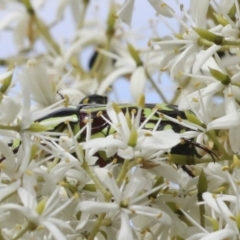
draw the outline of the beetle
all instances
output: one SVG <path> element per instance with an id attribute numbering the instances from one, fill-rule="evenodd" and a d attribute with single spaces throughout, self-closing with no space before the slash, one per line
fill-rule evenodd
<path id="1" fill-rule="evenodd" d="M 116 132 L 104 119 L 109 119 L 106 109 L 106 105 L 108 100 L 107 97 L 95 94 L 86 97 L 81 100 L 78 106 L 73 106 L 55 111 L 43 117 L 36 120 L 36 122 L 45 123 L 52 119 L 56 119 L 66 117 L 71 117 L 72 120 L 69 121 L 74 133 L 76 133 L 86 125 L 86 121 L 89 119 L 89 115 L 91 115 L 91 138 L 105 137 Z M 149 119 L 144 128 L 148 130 L 152 130 L 159 119 L 159 113 L 175 119 L 188 119 L 188 116 L 195 116 L 193 112 L 189 111 L 180 111 L 176 105 L 168 104 L 145 104 L 144 108 L 142 109 L 140 122 L 143 123 L 150 115 L 155 107 L 158 109 Z M 203 145 L 197 143 L 190 139 L 186 139 L 182 138 L 183 142 L 173 147 L 170 152 L 171 154 L 182 155 L 189 157 L 193 156 L 202 157 L 197 153 L 196 148 L 199 148 L 210 154 L 214 162 L 217 157 L 214 152 L 213 152 Z M 156 130 L 161 131 L 167 128 L 171 128 L 173 131 L 179 133 L 190 129 L 175 122 L 163 118 Z M 139 108 L 134 104 L 120 104 L 119 107 L 124 114 L 127 112 L 136 112 Z M 61 132 L 67 128 L 65 123 L 62 122 L 51 126 L 51 131 Z M 99 159 L 97 163 L 101 167 L 106 165 L 111 159 L 106 159 L 98 154 Z M 83 132 L 78 139 L 79 142 L 84 142 L 86 137 L 86 132 Z M 13 150 L 15 154 L 19 147 L 18 145 Z M 99 113 L 105 117 L 101 117 Z M 13 145 L 9 144 L 10 148 Z M 0 161 L 4 160 L 4 156 L 1 160 Z"/>

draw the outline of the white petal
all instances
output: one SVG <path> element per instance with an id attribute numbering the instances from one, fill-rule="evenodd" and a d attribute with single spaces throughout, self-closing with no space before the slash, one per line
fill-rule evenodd
<path id="1" fill-rule="evenodd" d="M 132 67 L 126 66 L 128 67 L 124 67 L 116 70 L 109 74 L 102 82 L 98 90 L 97 89 L 97 94 L 102 95 L 103 95 L 108 87 L 113 84 L 113 83 L 117 78 L 126 74 L 128 74 L 130 73 L 134 70 L 133 67 Z"/>
<path id="2" fill-rule="evenodd" d="M 4 186 L 0 188 L 0 201 L 1 201 L 6 197 L 13 193 L 19 188 L 21 183 L 19 179 L 18 181 L 16 181 L 7 186 Z"/>
<path id="3" fill-rule="evenodd" d="M 223 26 L 222 32 L 222 36 L 224 37 L 234 39 L 232 38 L 238 39 L 239 34 L 239 30 L 233 29 L 231 25 L 229 24 L 227 25 L 224 27 Z"/>
<path id="4" fill-rule="evenodd" d="M 119 11 L 117 15 L 122 19 L 122 21 L 129 25 L 131 25 L 132 16 L 134 4 L 135 0 L 125 0 L 124 4 L 123 5 Z"/>
<path id="5" fill-rule="evenodd" d="M 42 222 L 41 225 L 45 226 L 50 232 L 54 237 L 57 240 L 67 240 L 67 239 L 64 234 L 60 231 L 58 227 L 57 227 L 53 224 L 51 222 L 47 221 L 48 222 Z"/>
<path id="6" fill-rule="evenodd" d="M 233 214 L 229 209 L 225 202 L 220 199 L 216 197 L 213 197 L 213 194 L 209 193 L 210 192 L 206 192 L 202 194 L 203 199 L 207 205 L 208 205 L 223 218 L 227 221 L 231 228 L 236 232 L 238 232 L 237 226 L 235 221 L 233 220 L 234 218 Z"/>
<path id="7" fill-rule="evenodd" d="M 122 198 L 127 199 L 134 199 L 140 192 L 145 186 L 146 185 L 146 181 L 144 177 L 139 176 L 139 177 L 134 176 L 127 185 L 126 190 L 125 188 L 124 197 Z"/>
<path id="8" fill-rule="evenodd" d="M 163 224 L 166 225 L 171 225 L 172 223 L 171 218 L 164 212 L 158 209 L 152 207 L 137 205 L 132 205 L 128 208 L 131 210 L 135 212 L 138 214 L 155 218 Z"/>
<path id="9" fill-rule="evenodd" d="M 18 18 L 18 22 L 13 32 L 14 36 L 14 41 L 19 51 L 20 50 L 24 49 L 24 41 L 26 40 L 29 26 L 29 15 L 23 15 L 19 20 Z"/>
<path id="10" fill-rule="evenodd" d="M 115 201 L 119 203 L 121 200 L 120 190 L 119 189 L 114 178 L 113 177 L 111 172 L 109 172 L 109 170 L 101 168 L 98 168 L 94 169 L 96 174 L 99 179 L 109 190 L 113 195 L 115 199 Z"/>
<path id="11" fill-rule="evenodd" d="M 237 127 L 229 129 L 229 137 L 230 145 L 232 149 L 233 152 L 235 153 L 239 153 L 240 149 L 240 127 Z"/>
<path id="12" fill-rule="evenodd" d="M 127 213 L 126 214 L 123 210 L 121 213 L 121 227 L 118 234 L 117 239 L 118 240 L 134 240 L 132 232 L 130 225 L 129 219 Z"/>
<path id="13" fill-rule="evenodd" d="M 212 129 L 227 129 L 239 126 L 240 118 L 240 113 L 236 112 L 236 113 L 229 114 L 218 119 L 214 120 L 207 125 L 207 129 L 208 131 Z"/>
<path id="14" fill-rule="evenodd" d="M 206 50 L 199 53 L 194 64 L 193 63 L 192 72 L 194 74 L 198 73 L 203 64 L 210 58 L 211 58 L 214 53 L 222 47 L 218 45 L 213 44 L 215 45 L 213 45 L 209 48 Z"/>
<path id="15" fill-rule="evenodd" d="M 163 16 L 171 18 L 172 16 L 171 12 L 173 13 L 174 11 L 170 6 L 163 1 L 161 0 L 148 0 L 148 1 L 156 11 L 159 14 L 163 15 Z"/>
<path id="16" fill-rule="evenodd" d="M 33 97 L 33 99 L 44 106 L 48 106 L 55 102 L 55 93 L 53 90 L 53 86 L 48 76 L 46 67 L 35 59 L 30 59 L 27 64 L 27 66 L 24 73 L 23 81 L 26 81 L 27 86 L 28 84 L 28 89 Z"/>
<path id="17" fill-rule="evenodd" d="M 112 148 L 121 147 L 119 148 L 124 147 L 124 146 L 121 140 L 109 138 L 95 138 L 97 139 L 92 139 L 84 143 L 83 144 L 83 149 L 95 148 L 95 151 L 98 151 L 99 149 L 103 149 L 107 147 L 114 147 Z"/>
<path id="18" fill-rule="evenodd" d="M 204 0 L 200 1 L 196 0 L 192 0 L 190 1 L 190 5 L 191 17 L 193 18 L 196 25 L 196 27 L 201 28 L 205 28 L 206 20 L 207 19 L 206 16 L 208 10 L 209 4 L 209 0 Z"/>
<path id="19" fill-rule="evenodd" d="M 13 122 L 17 117 L 21 109 L 21 105 L 19 101 L 19 100 L 6 96 L 4 96 L 1 102 L 0 107 L 0 119 L 4 124 L 8 124 L 13 123 Z M 11 111 L 8 110 L 11 109 Z"/>
<path id="20" fill-rule="evenodd" d="M 211 240 L 215 239 L 219 240 L 230 239 L 235 236 L 236 237 L 237 235 L 233 230 L 229 229 L 223 229 L 209 234 L 206 236 L 201 238 L 200 240 Z"/>
<path id="21" fill-rule="evenodd" d="M 192 55 L 193 53 L 197 51 L 198 48 L 197 47 L 195 44 L 191 44 L 179 55 L 177 59 L 173 65 L 171 69 L 171 78 L 174 79 L 174 77 L 183 71 L 184 71 L 185 67 L 185 64 L 188 59 L 188 57 Z"/>
<path id="22" fill-rule="evenodd" d="M 152 136 L 143 137 L 145 138 L 143 139 L 139 138 L 138 140 L 140 145 L 150 149 L 162 150 L 166 150 L 170 149 L 180 143 L 180 134 L 176 133 L 170 129 L 168 130 L 152 132 L 151 131 Z"/>
<path id="23" fill-rule="evenodd" d="M 18 190 L 18 194 L 21 200 L 21 201 L 25 207 L 29 207 L 30 208 L 35 209 L 37 205 L 36 196 L 31 195 L 27 190 L 23 188 L 19 188 Z"/>
<path id="24" fill-rule="evenodd" d="M 87 201 L 83 201 L 79 203 L 78 208 L 81 211 L 90 213 L 94 214 L 99 213 L 105 213 L 113 211 L 117 211 L 119 208 L 119 206 L 115 203 L 96 202 Z"/>
<path id="25" fill-rule="evenodd" d="M 133 98 L 135 103 L 138 103 L 139 97 L 144 94 L 145 91 L 147 78 L 145 74 L 145 70 L 144 67 L 141 66 L 137 68 L 133 73 L 130 80 L 130 87 Z"/>
<path id="26" fill-rule="evenodd" d="M 15 157 L 13 153 L 9 147 L 0 139 L 0 147 L 2 155 L 6 158 L 7 164 L 5 165 L 11 165 L 13 167 L 15 164 Z"/>

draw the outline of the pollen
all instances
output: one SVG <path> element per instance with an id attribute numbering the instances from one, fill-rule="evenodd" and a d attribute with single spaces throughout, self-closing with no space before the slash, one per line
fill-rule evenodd
<path id="1" fill-rule="evenodd" d="M 223 166 L 222 169 L 222 171 L 229 171 L 229 166 Z"/>
<path id="2" fill-rule="evenodd" d="M 162 213 L 161 213 L 157 215 L 157 217 L 159 220 L 162 216 Z"/>
<path id="3" fill-rule="evenodd" d="M 97 117 L 103 116 L 102 115 L 102 111 L 100 111 L 97 113 Z"/>
<path id="4" fill-rule="evenodd" d="M 73 196 L 73 199 L 79 199 L 79 195 L 76 191 Z"/>
<path id="5" fill-rule="evenodd" d="M 179 116 L 177 116 L 177 120 L 180 122 L 182 122 L 182 118 Z"/>
<path id="6" fill-rule="evenodd" d="M 108 172 L 108 175 L 111 179 L 113 176 L 111 172 Z"/>
<path id="7" fill-rule="evenodd" d="M 135 115 L 137 111 L 136 109 L 132 109 L 131 111 L 131 115 Z"/>
<path id="8" fill-rule="evenodd" d="M 160 68 L 160 71 L 164 72 L 167 71 L 167 67 L 164 67 Z"/>
<path id="9" fill-rule="evenodd" d="M 21 230 L 22 228 L 22 226 L 18 224 L 15 226 L 16 231 L 17 230 Z"/>
<path id="10" fill-rule="evenodd" d="M 131 209 L 131 213 L 134 214 L 136 213 L 135 210 Z"/>
<path id="11" fill-rule="evenodd" d="M 192 101 L 198 103 L 200 101 L 196 98 L 192 98 Z"/>
<path id="12" fill-rule="evenodd" d="M 147 137 L 151 137 L 152 135 L 152 133 L 150 132 L 146 132 L 144 135 Z"/>
<path id="13" fill-rule="evenodd" d="M 33 175 L 33 172 L 30 170 L 26 170 L 25 173 L 31 176 Z"/>
<path id="14" fill-rule="evenodd" d="M 236 218 L 234 216 L 230 216 L 229 218 L 234 221 L 236 221 Z"/>
<path id="15" fill-rule="evenodd" d="M 38 226 L 37 230 L 45 230 L 45 227 L 41 225 L 39 226 Z"/>

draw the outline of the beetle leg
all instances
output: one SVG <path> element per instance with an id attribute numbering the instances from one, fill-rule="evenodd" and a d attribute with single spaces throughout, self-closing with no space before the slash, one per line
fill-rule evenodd
<path id="1" fill-rule="evenodd" d="M 205 146 L 193 141 L 193 140 L 188 139 L 184 138 L 181 138 L 181 140 L 183 140 L 185 142 L 190 144 L 203 150 L 207 153 L 212 157 L 214 164 L 216 161 L 217 158 L 218 160 L 218 156 L 212 151 Z"/>

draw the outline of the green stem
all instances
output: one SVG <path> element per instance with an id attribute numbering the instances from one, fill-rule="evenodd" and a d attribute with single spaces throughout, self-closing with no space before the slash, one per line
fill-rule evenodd
<path id="1" fill-rule="evenodd" d="M 103 221 L 106 215 L 106 213 L 103 213 L 99 215 L 97 220 L 94 226 L 91 231 L 90 235 L 88 236 L 87 240 L 94 240 L 94 239 L 96 235 L 99 231 L 100 227 L 103 225 Z M 111 195 L 109 195 L 105 197 L 105 202 L 109 202 L 111 199 Z"/>
<path id="2" fill-rule="evenodd" d="M 103 194 L 104 194 L 105 198 L 107 198 L 111 197 L 111 195 L 105 188 L 98 179 L 89 167 L 87 163 L 85 161 L 82 165 L 83 169 L 87 172 L 90 177 L 94 182 L 96 184 L 96 188 L 100 189 Z"/>
<path id="3" fill-rule="evenodd" d="M 21 127 L 19 125 L 13 126 L 0 125 L 0 129 L 3 130 L 7 130 L 19 132 L 21 131 Z"/>
<path id="4" fill-rule="evenodd" d="M 99 215 L 97 221 L 92 229 L 90 234 L 87 239 L 88 240 L 94 240 L 94 239 L 100 228 L 102 224 L 102 222 L 104 219 L 106 215 L 106 213 L 103 213 Z"/>

